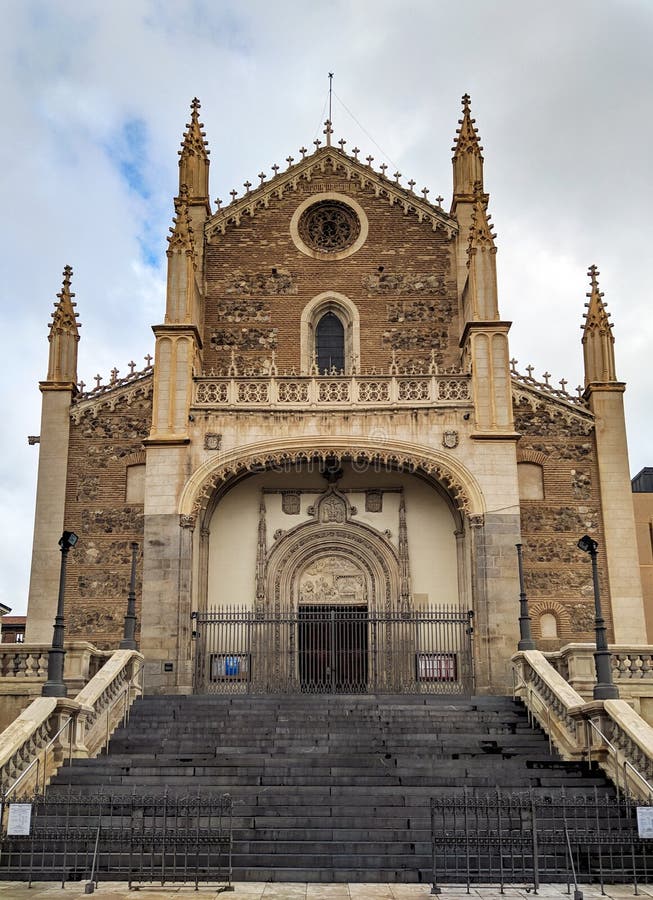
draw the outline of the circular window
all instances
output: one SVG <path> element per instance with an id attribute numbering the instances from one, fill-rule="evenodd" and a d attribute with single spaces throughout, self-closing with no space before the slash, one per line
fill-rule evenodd
<path id="1" fill-rule="evenodd" d="M 308 207 L 301 216 L 298 223 L 298 230 L 301 238 L 307 246 L 315 250 L 328 253 L 343 251 L 347 249 L 356 242 L 361 230 L 360 221 L 353 209 L 342 202 L 327 200 Z"/>
<path id="2" fill-rule="evenodd" d="M 290 221 L 290 232 L 292 240 L 299 251 L 315 259 L 332 262 L 343 259 L 358 251 L 367 239 L 369 227 L 367 217 L 362 207 L 351 197 L 335 192 L 322 192 L 303 200 L 295 210 Z"/>

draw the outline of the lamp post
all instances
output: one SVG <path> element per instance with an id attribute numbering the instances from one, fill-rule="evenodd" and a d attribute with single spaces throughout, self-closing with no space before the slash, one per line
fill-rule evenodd
<path id="1" fill-rule="evenodd" d="M 596 675 L 596 683 L 593 690 L 593 698 L 597 700 L 610 699 L 619 699 L 619 691 L 612 679 L 611 656 L 608 648 L 605 623 L 602 614 L 600 595 L 597 556 L 598 542 L 588 535 L 584 535 L 576 544 L 580 550 L 589 554 L 591 559 L 595 610 L 595 638 L 596 650 L 594 654 Z"/>
<path id="2" fill-rule="evenodd" d="M 119 645 L 119 649 L 125 649 L 136 650 L 137 646 L 135 638 L 136 618 L 136 597 L 135 593 L 136 571 L 136 561 L 138 546 L 137 542 L 132 542 L 130 546 L 132 554 L 130 584 L 128 596 L 127 611 L 124 620 L 124 631 L 123 638 Z"/>
<path id="3" fill-rule="evenodd" d="M 531 627 L 531 619 L 528 610 L 528 603 L 525 591 L 523 572 L 522 543 L 516 543 L 518 563 L 519 582 L 520 590 L 520 614 L 519 618 L 520 638 L 518 645 L 518 651 L 536 650 L 536 645 L 532 638 Z"/>
<path id="4" fill-rule="evenodd" d="M 58 543 L 61 551 L 61 561 L 57 610 L 54 622 L 52 644 L 48 654 L 48 678 L 42 689 L 42 696 L 53 697 L 67 697 L 67 691 L 64 681 L 64 661 L 65 657 L 64 642 L 64 602 L 67 556 L 70 549 L 74 547 L 78 541 L 78 537 L 74 532 L 64 531 Z"/>

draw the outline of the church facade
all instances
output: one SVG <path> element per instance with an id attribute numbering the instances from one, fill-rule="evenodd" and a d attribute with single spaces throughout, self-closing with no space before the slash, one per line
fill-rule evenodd
<path id="1" fill-rule="evenodd" d="M 516 545 L 523 544 L 524 575 L 536 639 L 543 650 L 592 639 L 594 616 L 591 567 L 575 544 L 585 532 L 597 539 L 604 613 L 612 641 L 641 643 L 645 630 L 623 415 L 623 385 L 616 377 L 611 326 L 593 266 L 583 336 L 585 385 L 576 393 L 517 372 L 508 347 L 509 323 L 500 317 L 495 240 L 489 220 L 480 139 L 465 95 L 453 154 L 453 199 L 448 211 L 367 158 L 332 141 L 331 124 L 311 152 L 306 149 L 215 210 L 209 201 L 209 155 L 196 100 L 182 142 L 178 193 L 168 249 L 167 302 L 146 367 L 86 388 L 77 374 L 78 324 L 68 267 L 50 326 L 49 372 L 40 386 L 43 404 L 27 641 L 47 643 L 51 638 L 59 570 L 58 536 L 64 527 L 80 535 L 68 561 L 66 637 L 116 647 L 122 633 L 133 543 L 138 545 L 138 621 L 149 689 L 168 692 L 216 690 L 448 690 L 504 693 L 510 684 L 510 658 L 518 643 L 519 585 Z"/>

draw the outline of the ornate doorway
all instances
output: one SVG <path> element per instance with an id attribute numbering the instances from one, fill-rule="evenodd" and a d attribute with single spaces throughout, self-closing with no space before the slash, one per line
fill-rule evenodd
<path id="1" fill-rule="evenodd" d="M 300 605 L 298 612 L 298 661 L 300 690 L 304 693 L 363 693 L 367 691 L 368 673 L 368 634 L 369 622 L 367 606 L 313 605 Z"/>

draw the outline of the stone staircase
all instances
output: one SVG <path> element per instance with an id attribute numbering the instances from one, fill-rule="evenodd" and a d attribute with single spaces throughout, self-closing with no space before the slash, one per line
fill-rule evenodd
<path id="1" fill-rule="evenodd" d="M 129 724 L 114 734 L 107 753 L 91 760 L 75 760 L 61 770 L 48 791 L 51 797 L 73 789 L 91 797 L 110 792 L 114 796 L 137 794 L 202 795 L 229 793 L 233 799 L 233 881 L 390 882 L 429 881 L 431 876 L 430 798 L 462 798 L 501 791 L 533 791 L 533 796 L 554 798 L 562 792 L 577 798 L 612 795 L 604 779 L 581 764 L 563 762 L 549 752 L 547 737 L 529 726 L 523 708 L 509 698 L 481 697 L 466 699 L 431 696 L 147 696 L 136 701 Z"/>

